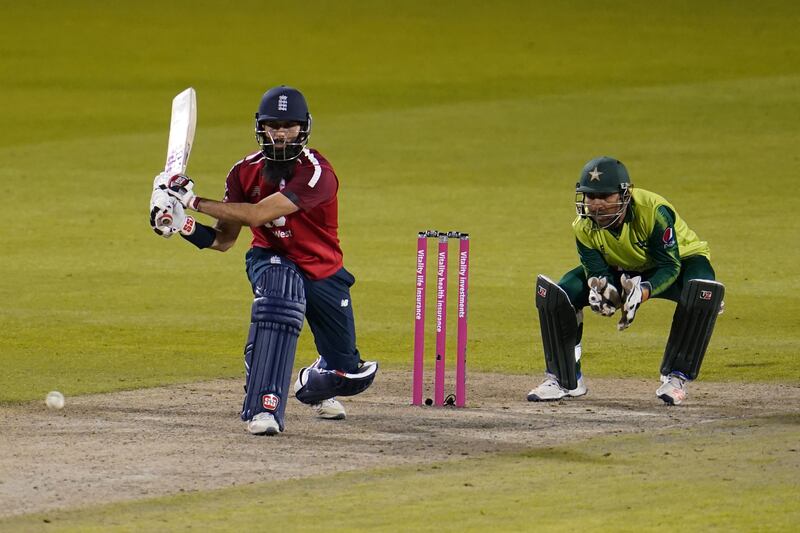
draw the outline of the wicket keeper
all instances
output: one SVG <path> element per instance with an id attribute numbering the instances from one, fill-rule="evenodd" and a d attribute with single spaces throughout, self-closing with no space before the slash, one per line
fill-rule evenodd
<path id="1" fill-rule="evenodd" d="M 557 284 L 542 275 L 537 278 L 536 303 L 539 313 L 546 367 L 545 381 L 528 393 L 528 401 L 544 401 L 583 396 L 587 393 L 580 366 L 584 306 L 588 305 L 592 311 L 605 317 L 612 317 L 619 311 L 617 327 L 621 332 L 631 325 L 640 306 L 651 298 L 663 298 L 678 302 L 660 369 L 661 383 L 655 395 L 669 405 L 680 405 L 687 397 L 687 382 L 697 377 L 716 319 L 723 309 L 724 286 L 716 281 L 708 244 L 697 236 L 668 201 L 659 195 L 633 186 L 624 163 L 610 157 L 598 157 L 585 164 L 576 187 L 576 218 L 573 225 L 580 265 L 564 275 Z"/>
<path id="2" fill-rule="evenodd" d="M 338 237 L 338 179 L 331 164 L 316 150 L 307 147 L 312 121 L 304 95 L 294 87 L 278 86 L 264 93 L 255 116 L 255 136 L 260 149 L 236 163 L 228 174 L 223 202 L 197 197 L 193 191 L 193 182 L 186 175 L 157 175 L 151 200 L 150 225 L 157 234 L 168 237 L 177 232 L 198 248 L 225 251 L 233 247 L 243 225 L 249 227 L 253 236 L 250 250 L 246 254 L 246 270 L 254 296 L 244 354 L 246 387 L 241 417 L 252 435 L 274 435 L 284 430 L 284 416 L 297 342 L 305 318 L 313 334 L 319 357 L 312 365 L 301 370 L 294 387 L 296 399 L 311 406 L 320 418 L 344 419 L 345 409 L 335 396 L 351 396 L 366 390 L 372 383 L 378 368 L 377 362 L 362 361 L 357 346 L 350 288 L 356 280 L 343 266 L 343 256 Z M 218 219 L 214 227 L 203 225 L 184 213 L 185 208 L 201 212 Z M 159 221 L 172 219 L 165 227 Z"/>

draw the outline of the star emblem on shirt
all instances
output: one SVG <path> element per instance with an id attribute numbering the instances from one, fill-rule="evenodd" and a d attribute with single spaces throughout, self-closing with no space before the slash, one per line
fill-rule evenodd
<path id="1" fill-rule="evenodd" d="M 603 173 L 599 171 L 597 165 L 593 170 L 589 172 L 590 180 L 591 181 L 600 181 L 600 177 Z"/>

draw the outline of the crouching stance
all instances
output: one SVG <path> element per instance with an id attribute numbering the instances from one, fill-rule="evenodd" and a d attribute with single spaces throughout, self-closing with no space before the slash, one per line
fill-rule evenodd
<path id="1" fill-rule="evenodd" d="M 686 383 L 697 378 L 717 317 L 723 309 L 724 286 L 715 280 L 715 274 L 709 260 L 709 247 L 686 224 L 667 200 L 657 194 L 633 187 L 624 164 L 607 156 L 590 160 L 583 169 L 576 191 L 577 217 L 573 224 L 581 265 L 568 272 L 556 283 L 544 276 L 537 277 L 536 304 L 539 315 L 546 369 L 545 380 L 528 394 L 528 401 L 544 401 L 585 395 L 587 391 L 581 371 L 583 308 L 587 306 L 601 316 L 612 317 L 620 310 L 617 327 L 621 332 L 631 325 L 640 306 L 651 297 L 670 299 L 677 303 L 660 370 L 662 381 L 655 394 L 670 406 L 682 403 L 687 395 Z"/>
<path id="2" fill-rule="evenodd" d="M 261 150 L 236 163 L 227 176 L 225 197 L 221 203 L 194 195 L 192 180 L 185 176 L 160 174 L 156 177 L 150 205 L 150 225 L 157 234 L 168 238 L 177 232 L 197 247 L 226 251 L 234 245 L 242 226 L 249 226 L 253 235 L 252 246 L 246 255 L 246 270 L 254 296 L 244 353 L 246 378 L 245 395 L 241 416 L 251 434 L 272 436 L 284 430 L 284 418 L 298 338 L 305 320 L 313 332 L 318 357 L 312 365 L 301 370 L 294 388 L 296 399 L 310 406 L 320 418 L 345 419 L 345 407 L 334 397 L 358 394 L 370 386 L 377 371 L 377 363 L 362 361 L 357 346 L 350 288 L 356 280 L 344 267 L 338 236 L 337 177 L 328 161 L 317 151 L 306 147 L 311 128 L 311 119 L 304 96 L 296 89 L 280 85 L 264 94 L 256 114 L 255 135 Z M 190 208 L 218 219 L 214 227 L 202 225 L 184 212 Z"/>

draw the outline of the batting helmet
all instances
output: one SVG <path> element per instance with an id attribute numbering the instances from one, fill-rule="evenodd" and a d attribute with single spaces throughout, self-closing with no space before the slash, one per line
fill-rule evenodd
<path id="1" fill-rule="evenodd" d="M 282 85 L 268 90 L 262 97 L 257 111 L 255 115 L 255 135 L 262 152 L 267 159 L 275 161 L 287 161 L 297 158 L 307 144 L 311 131 L 311 118 L 306 101 L 302 93 L 297 89 Z M 296 138 L 282 142 L 276 143 L 265 127 L 265 123 L 270 121 L 299 123 L 300 131 Z"/>

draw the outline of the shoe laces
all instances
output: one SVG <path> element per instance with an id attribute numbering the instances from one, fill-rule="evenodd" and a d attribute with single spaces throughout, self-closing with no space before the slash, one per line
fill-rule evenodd
<path id="1" fill-rule="evenodd" d="M 561 389 L 561 387 L 556 378 L 551 375 L 547 375 L 546 379 L 545 380 L 540 386 L 551 388 Z"/>
<path id="2" fill-rule="evenodd" d="M 668 379 L 670 384 L 678 388 L 683 388 L 686 381 L 686 379 L 680 375 L 675 373 L 670 374 Z"/>

